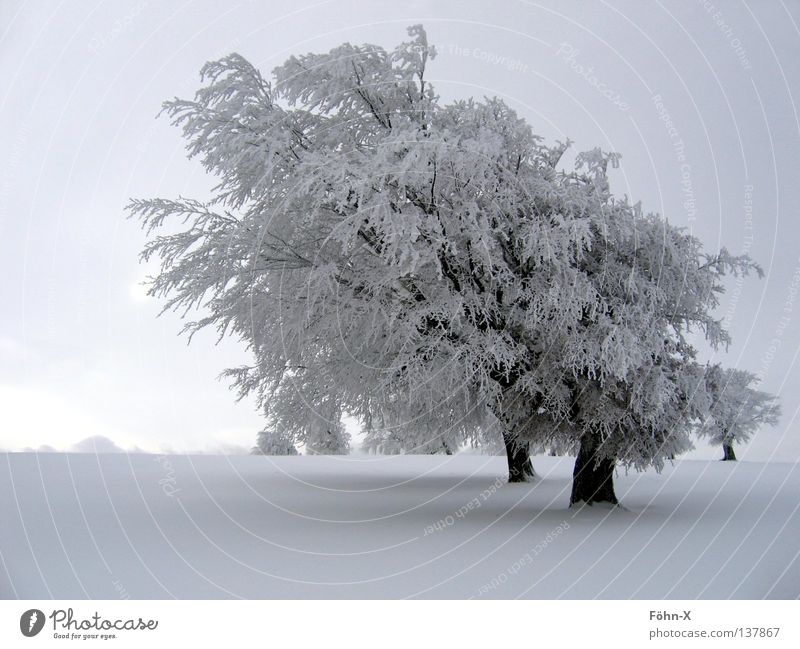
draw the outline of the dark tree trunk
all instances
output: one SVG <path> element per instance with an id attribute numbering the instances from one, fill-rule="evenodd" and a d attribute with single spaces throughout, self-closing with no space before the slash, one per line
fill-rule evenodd
<path id="1" fill-rule="evenodd" d="M 517 441 L 511 434 L 504 432 L 503 437 L 507 455 L 509 474 L 509 482 L 528 482 L 536 477 L 530 457 L 528 443 Z"/>
<path id="2" fill-rule="evenodd" d="M 596 503 L 609 503 L 615 505 L 619 504 L 614 491 L 613 477 L 615 465 L 614 459 L 610 458 L 597 459 L 600 441 L 596 435 L 584 434 L 581 440 L 579 451 L 574 468 L 570 506 L 583 502 L 589 505 Z"/>
<path id="3" fill-rule="evenodd" d="M 735 461 L 737 460 L 732 443 L 723 443 L 723 451 L 724 455 L 721 461 Z"/>

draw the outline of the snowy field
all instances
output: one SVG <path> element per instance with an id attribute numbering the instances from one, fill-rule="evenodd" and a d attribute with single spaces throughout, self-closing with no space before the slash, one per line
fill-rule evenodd
<path id="1" fill-rule="evenodd" d="M 461 454 L 456 456 L 342 457 L 172 456 L 107 454 L 16 453 L 0 455 L 0 552 L 0 594 L 5 598 L 552 598 L 795 598 L 800 596 L 800 472 L 796 464 L 681 461 L 661 473 L 619 475 L 616 488 L 626 510 L 593 509 L 576 512 L 567 508 L 572 462 L 570 458 L 534 458 L 541 480 L 528 485 L 504 485 L 505 458 Z"/>

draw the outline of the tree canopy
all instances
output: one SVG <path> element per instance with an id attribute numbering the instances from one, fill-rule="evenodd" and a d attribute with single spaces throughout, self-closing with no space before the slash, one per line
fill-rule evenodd
<path id="1" fill-rule="evenodd" d="M 733 444 L 747 442 L 755 431 L 764 424 L 776 425 L 780 416 L 780 407 L 775 396 L 751 387 L 759 382 L 757 376 L 745 370 L 733 368 L 722 368 L 718 363 L 708 368 L 705 374 L 705 385 L 708 397 L 708 407 L 704 410 L 699 433 L 708 438 L 711 444 L 723 446 L 725 450 L 725 459 L 736 459 L 733 450 Z"/>
<path id="2" fill-rule="evenodd" d="M 747 256 L 705 252 L 700 240 L 610 190 L 608 171 L 619 163 L 619 155 L 596 149 L 577 155 L 574 170 L 560 165 L 570 142 L 547 144 L 506 103 L 494 97 L 441 103 L 425 73 L 436 53 L 421 25 L 409 28 L 410 40 L 389 51 L 374 45 L 342 45 L 325 54 L 294 55 L 267 78 L 237 53 L 204 65 L 195 99 L 167 101 L 163 108 L 186 137 L 188 150 L 218 182 L 210 201 L 154 199 L 132 201 L 129 207 L 151 235 L 142 258 L 160 258 L 161 272 L 152 280 L 151 294 L 167 298 L 165 309 L 203 310 L 185 326 L 190 335 L 207 326 L 245 341 L 254 363 L 225 372 L 241 396 L 255 394 L 273 430 L 286 431 L 295 442 L 320 441 L 320 429 L 339 436 L 344 412 L 355 416 L 376 442 L 394 440 L 395 447 L 447 447 L 500 430 L 508 449 L 530 445 L 591 450 L 580 470 L 591 477 L 599 462 L 656 467 L 687 447 L 707 405 L 703 372 L 687 333 L 699 330 L 711 346 L 727 345 L 730 337 L 714 314 L 726 275 L 761 271 Z M 586 493 L 573 494 L 573 501 L 590 501 L 601 477 L 593 476 Z"/>

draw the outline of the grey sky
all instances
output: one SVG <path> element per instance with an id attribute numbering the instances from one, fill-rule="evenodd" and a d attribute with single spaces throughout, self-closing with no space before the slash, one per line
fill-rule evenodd
<path id="1" fill-rule="evenodd" d="M 785 414 L 778 428 L 764 430 L 741 454 L 743 458 L 798 460 L 800 448 L 795 419 L 800 388 L 800 222 L 800 123 L 793 95 L 800 90 L 800 4 L 796 2 L 671 1 L 667 2 L 367 2 L 133 2 L 5 2 L 0 5 L 0 267 L 0 447 L 14 449 L 45 444 L 62 449 L 90 435 L 105 435 L 124 447 L 187 450 L 250 446 L 262 421 L 249 402 L 236 405 L 225 384 L 214 379 L 223 368 L 247 359 L 236 343 L 227 340 L 215 348 L 213 335 L 198 336 L 188 348 L 175 315 L 155 319 L 160 306 L 136 287 L 147 272 L 136 260 L 144 239 L 136 224 L 125 219 L 123 207 L 130 197 L 202 196 L 209 186 L 198 163 L 187 161 L 178 131 L 156 115 L 163 99 L 193 94 L 203 62 L 237 50 L 266 73 L 292 54 L 326 50 L 344 41 L 378 43 L 389 47 L 406 38 L 405 27 L 422 21 L 439 51 L 428 72 L 442 98 L 500 95 L 548 139 L 573 139 L 577 150 L 599 146 L 624 154 L 612 188 L 693 231 L 711 249 L 724 245 L 734 252 L 749 251 L 765 268 L 767 277 L 731 283 L 720 309 L 735 339 L 723 361 L 763 375 L 763 388 L 781 394 Z M 698 449 L 696 457 L 716 455 L 717 450 Z"/>

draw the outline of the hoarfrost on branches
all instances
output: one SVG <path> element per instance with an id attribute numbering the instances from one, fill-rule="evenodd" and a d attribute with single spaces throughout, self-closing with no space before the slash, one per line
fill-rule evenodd
<path id="1" fill-rule="evenodd" d="M 142 257 L 161 259 L 161 271 L 152 281 L 150 294 L 167 298 L 165 309 L 202 310 L 185 328 L 190 335 L 207 326 L 245 341 L 254 363 L 225 372 L 241 396 L 255 394 L 272 428 L 321 453 L 345 447 L 341 418 L 346 412 L 360 420 L 370 446 L 400 452 L 480 443 L 490 430 L 503 437 L 512 479 L 531 448 L 590 449 L 584 475 L 591 475 L 597 463 L 655 466 L 691 446 L 690 435 L 703 415 L 702 372 L 686 334 L 699 329 L 712 346 L 725 346 L 730 338 L 714 314 L 725 275 L 761 271 L 748 257 L 705 253 L 699 240 L 609 191 L 608 166 L 618 166 L 620 155 L 595 149 L 577 156 L 575 169 L 561 169 L 560 162 L 571 142 L 547 144 L 504 102 L 495 98 L 461 100 L 442 105 L 425 73 L 436 53 L 421 26 L 409 28 L 411 40 L 390 51 L 374 45 L 342 45 L 325 54 L 294 55 L 267 79 L 237 53 L 204 65 L 195 99 L 166 101 L 164 109 L 188 140 L 188 150 L 218 182 L 210 201 L 152 199 L 131 201 L 130 208 L 151 235 Z"/>
<path id="2" fill-rule="evenodd" d="M 706 386 L 709 402 L 700 427 L 700 434 L 709 438 L 710 444 L 723 446 L 726 460 L 736 460 L 733 444 L 746 442 L 763 424 L 776 425 L 780 416 L 780 407 L 775 396 L 751 387 L 759 382 L 757 376 L 749 371 L 733 368 L 723 368 L 718 364 L 710 367 L 706 373 Z"/>
<path id="3" fill-rule="evenodd" d="M 255 455 L 267 455 L 271 456 L 290 455 L 298 455 L 298 452 L 290 436 L 278 431 L 263 430 L 258 433 L 256 445 L 250 452 Z"/>

